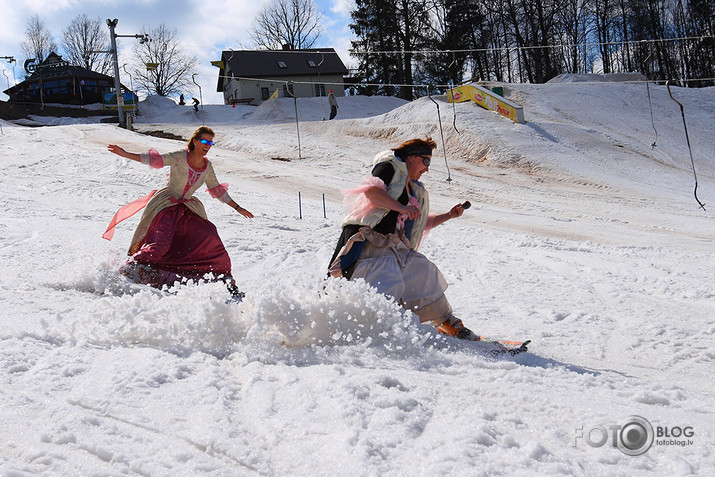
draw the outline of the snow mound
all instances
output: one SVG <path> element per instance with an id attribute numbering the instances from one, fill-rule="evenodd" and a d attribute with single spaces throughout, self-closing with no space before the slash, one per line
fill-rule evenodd
<path id="1" fill-rule="evenodd" d="M 557 76 L 548 81 L 547 84 L 562 83 L 591 82 L 624 82 L 645 81 L 647 78 L 640 73 L 635 72 L 633 73 L 619 73 L 597 74 L 581 74 L 565 73 Z"/>

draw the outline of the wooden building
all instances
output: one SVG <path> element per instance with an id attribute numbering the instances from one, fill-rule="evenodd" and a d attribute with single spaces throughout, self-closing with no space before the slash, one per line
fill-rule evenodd
<path id="1" fill-rule="evenodd" d="M 114 78 L 110 76 L 89 70 L 85 68 L 71 65 L 53 52 L 41 63 L 37 65 L 30 65 L 27 71 L 32 73 L 22 82 L 4 91 L 9 97 L 9 102 L 18 103 L 42 103 L 73 104 L 80 105 L 103 102 L 105 93 L 114 93 Z M 126 87 L 122 86 L 123 90 L 128 91 Z"/>

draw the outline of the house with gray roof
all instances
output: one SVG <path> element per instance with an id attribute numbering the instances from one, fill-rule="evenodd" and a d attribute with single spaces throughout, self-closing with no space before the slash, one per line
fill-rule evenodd
<path id="1" fill-rule="evenodd" d="M 223 93 L 225 104 L 250 104 L 257 105 L 273 97 L 309 97 L 326 96 L 331 89 L 335 96 L 344 96 L 344 87 L 343 78 L 349 72 L 333 48 L 301 49 L 284 48 L 283 50 L 231 50 L 222 52 L 221 61 L 211 62 L 220 69 L 218 78 L 217 91 Z"/>

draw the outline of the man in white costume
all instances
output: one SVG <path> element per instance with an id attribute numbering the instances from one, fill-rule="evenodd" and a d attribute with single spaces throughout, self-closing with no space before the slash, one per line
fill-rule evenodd
<path id="1" fill-rule="evenodd" d="M 478 336 L 464 326 L 461 320 L 453 316 L 451 307 L 444 293 L 448 286 L 438 267 L 417 251 L 422 240 L 429 229 L 462 215 L 464 210 L 460 203 L 445 213 L 437 215 L 429 214 L 429 194 L 419 179 L 429 168 L 435 143 L 431 138 L 408 140 L 396 148 L 378 153 L 374 158 L 372 174 L 358 187 L 344 192 L 346 208 L 349 212 L 343 221 L 343 229 L 329 268 L 330 276 L 351 279 L 361 278 L 418 315 L 421 323 L 433 324 L 442 333 L 462 339 L 479 340 Z"/>

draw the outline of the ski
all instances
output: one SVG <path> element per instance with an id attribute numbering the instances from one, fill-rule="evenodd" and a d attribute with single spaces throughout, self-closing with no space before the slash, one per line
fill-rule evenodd
<path id="1" fill-rule="evenodd" d="M 528 345 L 530 344 L 531 340 L 522 341 L 502 340 L 479 336 L 475 341 L 477 342 L 493 344 L 495 348 L 489 352 L 495 355 L 508 354 L 513 356 L 528 351 Z"/>

